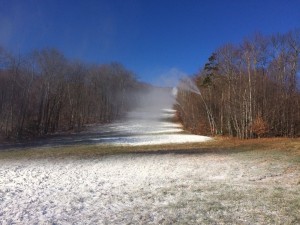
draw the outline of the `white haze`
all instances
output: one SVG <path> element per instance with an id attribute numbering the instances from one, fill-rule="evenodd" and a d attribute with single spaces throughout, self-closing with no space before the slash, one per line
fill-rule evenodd
<path id="1" fill-rule="evenodd" d="M 175 67 L 171 68 L 167 71 L 162 73 L 159 77 L 157 83 L 159 85 L 170 87 L 175 87 L 179 85 L 180 80 L 188 76 L 185 72 Z"/>
<path id="2" fill-rule="evenodd" d="M 102 138 L 104 137 L 93 138 L 92 141 L 102 144 L 127 145 L 147 145 L 162 144 L 177 143 L 200 142 L 211 140 L 209 137 L 188 134 L 184 133 L 181 124 L 172 122 L 176 112 L 173 108 L 173 106 L 176 102 L 174 90 L 173 88 L 151 88 L 144 93 L 139 93 L 138 100 L 134 109 L 126 115 L 125 120 L 108 125 L 111 131 L 120 133 L 122 135 Z"/>

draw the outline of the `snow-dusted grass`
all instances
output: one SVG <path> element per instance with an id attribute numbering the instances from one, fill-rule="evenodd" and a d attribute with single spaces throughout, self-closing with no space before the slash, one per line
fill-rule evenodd
<path id="1" fill-rule="evenodd" d="M 226 150 L 216 153 L 186 154 L 182 151 L 165 154 L 137 154 L 107 155 L 92 157 L 87 159 L 71 158 L 34 159 L 31 157 L 16 159 L 0 158 L 0 224 L 153 224 L 299 224 L 300 186 L 299 156 L 291 155 L 281 151 L 267 150 L 232 152 Z M 240 146 L 241 150 L 249 148 Z"/>

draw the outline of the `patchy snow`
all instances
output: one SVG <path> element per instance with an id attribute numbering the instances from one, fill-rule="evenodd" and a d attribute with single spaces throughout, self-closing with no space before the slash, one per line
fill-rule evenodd
<path id="1" fill-rule="evenodd" d="M 135 154 L 108 156 L 86 159 L 23 160 L 0 160 L 0 224 L 147 224 L 218 224 L 224 221 L 229 224 L 293 224 L 293 219 L 297 217 L 297 196 L 299 192 L 299 186 L 290 182 L 297 182 L 300 174 L 296 169 L 286 174 L 282 172 L 294 165 L 280 159 L 280 163 L 259 163 L 264 155 L 258 157 L 254 160 L 248 155 L 246 161 L 228 154 L 156 154 Z"/>

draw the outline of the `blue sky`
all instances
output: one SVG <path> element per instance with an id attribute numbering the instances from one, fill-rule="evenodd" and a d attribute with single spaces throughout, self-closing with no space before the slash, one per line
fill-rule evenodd
<path id="1" fill-rule="evenodd" d="M 278 32 L 283 33 L 300 26 L 300 0 L 281 1 L 275 0 L 233 0 L 229 1 L 215 0 L 204 1 L 198 0 L 175 0 L 171 1 L 157 0 L 144 1 L 140 0 L 74 0 L 70 1 L 62 0 L 0 0 L 0 45 L 16 53 L 28 54 L 31 50 L 49 47 L 55 47 L 62 51 L 68 58 L 81 60 L 91 63 L 119 62 L 136 73 L 140 80 L 158 84 L 170 77 L 196 73 L 203 65 L 212 52 L 220 46 L 226 43 L 239 43 L 245 37 L 257 32 L 265 34 L 270 34 Z"/>

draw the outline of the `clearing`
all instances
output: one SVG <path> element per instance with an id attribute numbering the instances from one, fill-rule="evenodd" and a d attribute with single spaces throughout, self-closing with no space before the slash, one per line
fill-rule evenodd
<path id="1" fill-rule="evenodd" d="M 0 224 L 204 224 L 300 224 L 300 139 L 265 139 L 244 141 L 217 138 L 213 140 L 207 137 L 185 134 L 178 125 L 170 122 L 173 111 L 164 110 L 158 118 L 147 115 L 146 121 L 143 112 L 135 113 L 127 122 L 115 123 L 87 133 L 53 137 L 30 145 L 3 145 L 0 154 Z"/>

